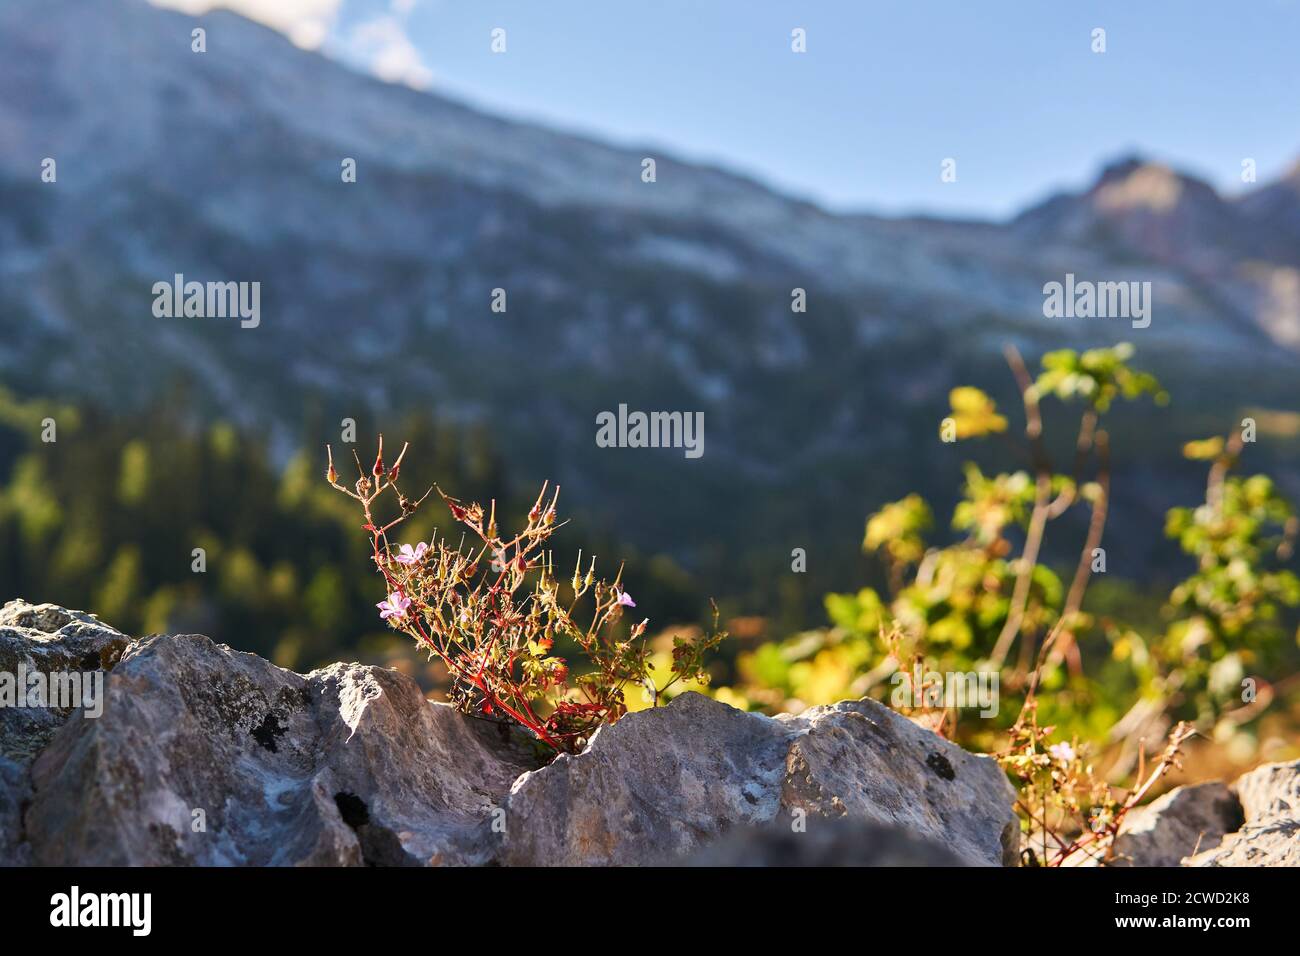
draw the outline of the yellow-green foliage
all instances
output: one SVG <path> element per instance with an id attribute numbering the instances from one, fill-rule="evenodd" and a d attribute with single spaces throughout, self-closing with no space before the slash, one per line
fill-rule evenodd
<path id="1" fill-rule="evenodd" d="M 1112 348 L 1048 353 L 1036 378 L 1022 377 L 1028 422 L 1038 420 L 1038 403 L 1047 397 L 1081 406 L 1079 446 L 1088 453 L 1094 475 L 1044 473 L 1041 440 L 1029 429 L 1026 469 L 988 475 L 971 463 L 950 525 L 958 538 L 945 544 L 926 541 L 934 523 L 930 506 L 915 493 L 885 505 L 867 519 L 863 548 L 882 562 L 891 589 L 887 596 L 870 587 L 824 598 L 829 625 L 740 655 L 737 683 L 724 691 L 726 699 L 777 712 L 868 693 L 889 702 L 894 671 L 908 671 L 917 660 L 936 673 L 998 672 L 1001 704 L 993 720 L 951 710 L 943 715 L 943 731 L 975 749 L 1000 748 L 1036 687 L 1035 712 L 1054 740 L 1091 743 L 1095 753 L 1123 771 L 1133 763 L 1120 753 L 1134 741 L 1116 729 L 1141 725 L 1153 748 L 1176 719 L 1188 719 L 1207 732 L 1221 722 L 1239 730 L 1243 720 L 1243 679 L 1274 673 L 1296 649 L 1285 610 L 1300 604 L 1300 580 L 1286 566 L 1297 519 L 1267 476 L 1231 476 L 1241 442 L 1211 439 L 1188 446 L 1187 457 L 1212 463 L 1208 501 L 1196 507 L 1175 507 L 1168 514 L 1167 532 L 1195 562 L 1193 573 L 1173 589 L 1164 607 L 1164 629 L 1151 633 L 1108 614 L 1088 614 L 1090 604 L 1079 602 L 1091 580 L 1093 556 L 1085 553 L 1080 569 L 1052 569 L 1025 556 L 1037 512 L 1044 527 L 1074 508 L 1089 516 L 1107 505 L 1109 445 L 1100 421 L 1116 400 L 1150 396 L 1163 405 L 1168 398 L 1154 377 L 1128 366 L 1134 350 L 1125 343 Z M 976 388 L 956 388 L 950 398 L 959 438 L 1003 432 L 1007 425 L 991 398 Z M 1068 596 L 1074 575 L 1080 580 L 1072 606 Z"/>

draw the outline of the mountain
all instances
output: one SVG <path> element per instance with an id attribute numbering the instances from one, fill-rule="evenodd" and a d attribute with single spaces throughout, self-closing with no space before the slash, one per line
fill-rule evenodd
<path id="1" fill-rule="evenodd" d="M 7 0 L 0 10 L 0 375 L 17 391 L 89 398 L 122 409 L 157 400 L 182 379 L 208 411 L 268 434 L 280 449 L 338 438 L 318 422 L 418 410 L 489 423 L 519 480 L 561 479 L 571 507 L 587 508 L 623 539 L 724 579 L 754 581 L 788 567 L 790 548 L 800 547 L 843 587 L 853 582 L 861 516 L 913 487 L 950 499 L 969 449 L 941 445 L 934 436 L 952 385 L 972 382 L 1015 401 L 999 349 L 1010 340 L 1029 353 L 1129 339 L 1174 394 L 1174 409 L 1131 414 L 1130 458 L 1117 475 L 1116 532 L 1133 540 L 1121 574 L 1143 577 L 1170 494 L 1194 497 L 1204 479 L 1177 456 L 1180 441 L 1229 428 L 1247 407 L 1295 411 L 1300 353 L 1300 219 L 1295 176 L 1230 201 L 1199 180 L 1136 158 L 1114 164 L 1083 194 L 1056 196 L 1004 224 L 835 215 L 727 171 L 493 117 L 441 97 L 385 84 L 295 47 L 276 33 L 228 12 L 206 15 L 207 53 L 190 51 L 191 18 L 135 0 Z M 1142 330 L 1121 319 L 1045 319 L 1043 286 L 1070 273 L 1084 279 L 1153 282 L 1153 324 Z M 595 416 L 619 408 L 704 412 L 706 454 L 596 447 Z M 154 316 L 154 285 L 178 274 L 189 280 L 260 282 L 261 322 Z M 1264 457 L 1299 498 L 1295 443 L 1271 445 Z M 807 290 L 808 312 L 791 312 L 793 288 Z M 41 182 L 44 158 L 57 160 L 57 183 Z M 645 156 L 657 160 L 655 183 L 640 179 Z M 357 182 L 342 182 L 343 159 L 356 160 Z M 507 311 L 492 311 L 494 289 L 506 290 Z"/>
<path id="2" fill-rule="evenodd" d="M 1253 191 L 1236 202 L 1240 215 L 1263 235 L 1277 238 L 1280 248 L 1293 253 L 1300 248 L 1300 162 L 1297 162 L 1278 180 Z M 1296 264 L 1293 255 L 1290 263 Z"/>
<path id="3" fill-rule="evenodd" d="M 1195 270 L 1220 255 L 1238 259 L 1244 251 L 1264 251 L 1269 245 L 1251 232 L 1249 223 L 1205 181 L 1182 174 L 1165 165 L 1143 161 L 1140 157 L 1128 157 L 1105 168 L 1095 183 L 1081 195 L 1059 195 L 1018 215 L 1012 227 L 1022 237 L 1033 241 L 1066 242 L 1077 245 L 1114 246 L 1140 258 Z"/>
<path id="4" fill-rule="evenodd" d="M 1293 290 L 1300 273 L 1300 177 L 1294 169 L 1287 177 L 1233 200 L 1221 198 L 1208 183 L 1165 166 L 1130 156 L 1107 167 L 1093 185 L 1080 195 L 1057 195 L 1017 216 L 1010 228 L 1020 239 L 1035 243 L 1104 250 L 1112 257 L 1163 265 L 1176 270 L 1181 280 L 1215 299 L 1222 321 L 1234 323 L 1247 332 L 1261 330 L 1270 345 L 1293 351 L 1300 349 L 1300 301 Z"/>

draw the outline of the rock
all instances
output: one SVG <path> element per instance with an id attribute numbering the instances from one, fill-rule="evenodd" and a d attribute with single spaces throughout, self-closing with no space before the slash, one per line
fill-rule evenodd
<path id="1" fill-rule="evenodd" d="M 0 867 L 25 865 L 30 862 L 30 849 L 26 842 L 23 827 L 23 811 L 30 798 L 30 786 L 25 767 L 8 758 L 0 756 Z"/>
<path id="2" fill-rule="evenodd" d="M 872 700 L 848 702 L 778 719 L 749 714 L 693 693 L 599 730 L 585 751 L 544 765 L 546 755 L 520 731 L 428 701 L 413 680 L 392 670 L 341 663 L 302 676 L 196 635 L 161 635 L 135 641 L 91 617 L 53 606 L 12 602 L 0 612 L 0 673 L 23 667 L 44 674 L 90 668 L 104 680 L 97 707 L 0 708 L 0 864 L 71 865 L 244 865 L 613 864 L 702 861 L 952 865 L 1015 864 L 1019 833 L 1011 788 L 993 760 L 967 753 Z M 720 837 L 724 840 L 702 856 L 691 856 Z"/>
<path id="3" fill-rule="evenodd" d="M 787 822 L 777 821 L 763 826 L 735 828 L 683 861 L 682 865 L 694 867 L 793 867 L 966 866 L 966 862 L 941 845 L 915 836 L 900 828 L 859 821 L 840 820 L 811 823 L 805 832 L 795 832 Z"/>
<path id="4" fill-rule="evenodd" d="M 54 635 L 70 624 L 79 623 L 109 630 L 114 630 L 98 620 L 97 616 L 86 612 L 74 611 L 49 603 L 34 605 L 22 599 L 15 599 L 7 602 L 0 610 L 0 626 L 26 630 L 45 635 Z"/>
<path id="5" fill-rule="evenodd" d="M 86 702 L 84 691 L 104 688 L 103 672 L 113 667 L 133 641 L 85 612 L 72 612 L 52 604 L 33 605 L 17 599 L 0 607 L 0 866 L 23 864 L 29 857 L 23 825 L 23 810 L 31 796 L 29 769 L 32 762 L 77 708 L 50 696 L 49 684 L 79 690 L 75 700 Z M 39 697 L 32 691 L 40 686 Z"/>
<path id="6" fill-rule="evenodd" d="M 1020 827 L 1012 810 L 1013 790 L 993 760 L 963 751 L 880 704 L 868 699 L 812 709 L 803 715 L 772 718 L 744 712 L 691 692 L 661 708 L 639 712 L 597 731 L 584 753 L 560 756 L 548 766 L 524 775 L 513 786 L 508 801 L 502 861 L 514 865 L 627 865 L 686 856 L 735 827 L 820 817 L 890 825 L 939 844 L 961 861 L 973 865 L 1015 865 Z"/>
<path id="7" fill-rule="evenodd" d="M 7 675 L 10 689 L 25 675 L 90 675 L 112 669 L 132 640 L 88 614 L 71 612 L 52 604 L 35 605 L 20 600 L 7 603 L 0 611 L 0 675 Z M 45 706 L 43 699 L 37 706 L 0 706 L 0 754 L 24 765 L 43 749 L 55 732 L 77 708 L 69 706 Z"/>
<path id="8" fill-rule="evenodd" d="M 1283 763 L 1275 763 L 1262 765 L 1243 775 L 1232 785 L 1244 811 L 1246 823 L 1260 822 L 1270 819 L 1294 819 L 1300 816 L 1300 760 Z"/>
<path id="9" fill-rule="evenodd" d="M 1182 859 L 1198 851 L 1205 851 L 1218 846 L 1226 834 L 1236 831 L 1242 824 L 1242 808 L 1237 798 L 1223 782 L 1178 787 L 1149 804 L 1135 809 L 1125 816 L 1114 846 L 1114 857 L 1107 866 L 1178 866 Z"/>
<path id="10" fill-rule="evenodd" d="M 489 861 L 494 848 L 493 814 L 517 775 L 538 765 L 530 751 L 492 725 L 464 717 L 447 706 L 427 701 L 411 678 L 382 668 L 338 664 L 304 677 L 196 635 L 156 636 L 132 646 L 112 673 L 102 717 L 71 719 L 35 763 L 26 826 L 34 863 L 49 865 L 246 865 L 475 864 Z"/>
<path id="11" fill-rule="evenodd" d="M 1184 865 L 1199 867 L 1276 867 L 1294 868 L 1300 867 L 1300 822 L 1292 818 L 1255 825 L 1249 824 L 1225 842 L 1218 850 L 1198 855 L 1186 861 Z"/>
<path id="12" fill-rule="evenodd" d="M 1235 866 L 1300 867 L 1300 760 L 1284 763 L 1267 764 L 1245 773 L 1232 786 L 1244 812 L 1244 823 L 1238 831 L 1227 836 L 1219 846 L 1199 853 L 1185 861 L 1185 865 L 1201 867 L 1222 867 Z"/>

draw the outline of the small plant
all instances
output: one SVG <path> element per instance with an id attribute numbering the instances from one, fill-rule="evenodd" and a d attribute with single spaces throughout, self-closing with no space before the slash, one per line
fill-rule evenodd
<path id="1" fill-rule="evenodd" d="M 385 462 L 381 435 L 376 460 L 368 473 L 354 453 L 359 476 L 351 490 L 339 481 L 329 447 L 326 478 L 331 486 L 359 502 L 371 541 L 373 560 L 387 586 L 387 598 L 377 604 L 382 619 L 444 662 L 451 676 L 451 701 L 463 712 L 516 722 L 556 751 L 577 751 L 600 724 L 613 722 L 625 713 L 624 690 L 643 690 L 655 704 L 678 682 L 708 683 L 702 658 L 726 636 L 718 631 L 716 606 L 713 631 L 696 639 L 674 638 L 670 679 L 661 688 L 653 683 L 646 637 L 647 618 L 629 627 L 622 618 L 636 603 L 622 584 L 622 567 L 611 583 L 596 577 L 594 557 L 584 570 L 580 552 L 570 580 L 560 582 L 548 541 L 562 525 L 557 516 L 559 487 L 549 494 L 544 483 L 521 531 L 509 537 L 498 529 L 495 500 L 486 510 L 478 503 L 457 501 L 435 486 L 413 501 L 398 488 L 406 446 L 390 468 Z M 392 547 L 389 534 L 414 514 L 435 489 L 454 520 L 468 530 L 454 546 L 435 532 L 431 541 Z M 552 653 L 558 641 L 572 645 L 586 661 L 581 673 L 573 674 L 566 659 Z M 376 506 L 382 501 L 391 517 L 379 518 Z"/>
<path id="2" fill-rule="evenodd" d="M 1105 865 L 1115 860 L 1115 841 L 1125 817 L 1168 772 L 1181 767 L 1182 745 L 1196 733 L 1188 723 L 1180 722 L 1170 731 L 1164 751 L 1148 773 L 1144 763 L 1137 769 L 1136 785 L 1125 793 L 1099 778 L 1085 746 L 1074 742 L 1047 743 L 1056 728 L 1037 724 L 1037 700 L 1031 690 L 1017 723 L 1010 729 L 1007 749 L 995 755 L 1005 772 L 1017 783 L 1016 809 L 1024 825 L 1021 855 L 1022 865 L 1056 867 L 1076 864 L 1082 860 Z"/>

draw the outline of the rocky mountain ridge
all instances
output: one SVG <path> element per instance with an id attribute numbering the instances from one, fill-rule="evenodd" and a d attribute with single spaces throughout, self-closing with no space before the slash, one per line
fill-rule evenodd
<path id="1" fill-rule="evenodd" d="M 677 160 L 662 152 L 620 147 L 492 116 L 435 95 L 387 85 L 295 47 L 277 32 L 221 11 L 196 20 L 139 0 L 11 0 L 0 7 L 0 376 L 19 392 L 107 404 L 116 414 L 167 400 L 183 382 L 203 420 L 231 419 L 284 454 L 338 438 L 336 421 L 369 416 L 390 425 L 409 411 L 487 424 L 521 484 L 558 480 L 607 527 L 644 551 L 665 551 L 693 570 L 708 573 L 711 588 L 733 588 L 718 540 L 770 572 L 788 561 L 789 547 L 832 538 L 823 566 L 850 566 L 857 542 L 841 532 L 884 501 L 914 490 L 949 496 L 960 481 L 960 455 L 932 439 L 950 390 L 976 383 L 1004 401 L 1015 401 L 1000 350 L 1008 341 L 1030 354 L 1132 339 L 1175 397 L 1177 421 L 1140 408 L 1132 432 L 1154 437 L 1134 444 L 1132 472 L 1117 474 L 1114 532 L 1131 558 L 1126 574 L 1149 562 L 1164 509 L 1146 491 L 1171 490 L 1186 504 L 1204 479 L 1179 459 L 1180 443 L 1230 426 L 1251 408 L 1295 414 L 1295 381 L 1300 368 L 1300 210 L 1293 175 L 1233 199 L 1160 164 L 1129 159 L 1079 195 L 1058 195 L 1006 224 L 836 215 L 742 176 Z M 689 463 L 671 449 L 610 453 L 594 444 L 596 415 L 620 406 L 704 413 L 708 453 Z M 1095 281 L 1151 281 L 1153 322 L 1134 330 L 1128 321 L 1046 319 L 1043 286 L 1068 274 Z M 183 274 L 188 280 L 260 282 L 262 319 L 254 329 L 216 318 L 156 318 L 153 285 Z M 1300 498 L 1294 440 L 1271 451 L 1280 481 Z M 207 53 L 192 53 L 189 31 L 200 22 L 207 31 Z M 642 159 L 652 151 L 658 175 L 641 181 Z M 57 182 L 41 182 L 44 159 L 57 160 Z M 791 311 L 792 289 L 805 289 L 809 309 Z M 344 158 L 355 159 L 358 177 L 349 184 L 340 175 Z M 506 291 L 506 312 L 492 312 L 494 290 Z"/>

